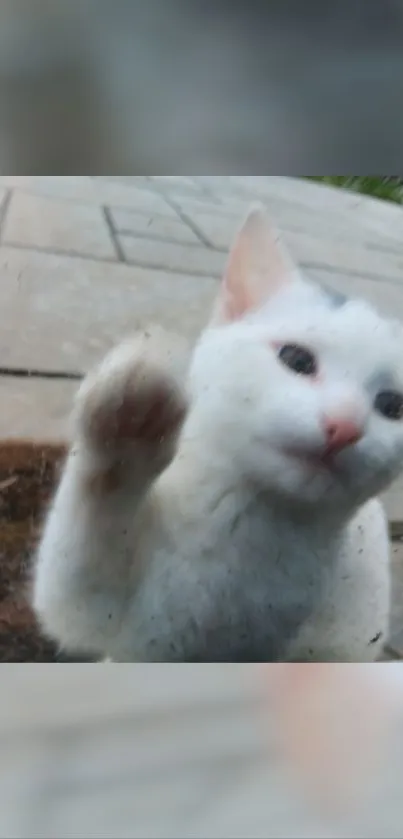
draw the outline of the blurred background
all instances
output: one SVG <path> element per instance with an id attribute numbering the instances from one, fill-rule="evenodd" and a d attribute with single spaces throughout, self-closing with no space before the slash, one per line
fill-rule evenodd
<path id="1" fill-rule="evenodd" d="M 128 173 L 182 174 L 190 170 L 199 174 L 263 172 L 292 174 L 327 171 L 399 171 L 403 141 L 403 5 L 402 0 L 341 0 L 337 3 L 324 3 L 319 0 L 274 0 L 269 3 L 191 2 L 187 0 L 150 0 L 146 3 L 134 3 L 130 0 L 86 0 L 70 3 L 63 0 L 3 0 L 0 6 L 0 170 L 5 173 L 31 174 Z"/>
<path id="2" fill-rule="evenodd" d="M 219 839 L 234 837 L 301 839 L 354 839 L 402 837 L 403 813 L 401 790 L 403 756 L 402 665 L 189 665 L 70 665 L 67 670 L 49 665 L 3 665 L 0 698 L 0 837 L 47 839 L 162 837 L 213 837 Z"/>

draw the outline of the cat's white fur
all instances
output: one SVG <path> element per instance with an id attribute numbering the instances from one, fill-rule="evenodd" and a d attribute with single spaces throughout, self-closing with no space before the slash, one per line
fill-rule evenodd
<path id="1" fill-rule="evenodd" d="M 253 209 L 236 239 L 212 320 L 195 349 L 185 387 L 164 349 L 143 335 L 116 348 L 84 382 L 77 396 L 74 441 L 45 527 L 35 566 L 34 607 L 44 629 L 67 649 L 87 651 L 117 661 L 289 660 L 370 661 L 378 657 L 389 630 L 389 563 L 386 519 L 376 496 L 397 476 L 403 466 L 403 421 L 388 420 L 375 411 L 373 402 L 380 387 L 403 390 L 403 340 L 401 326 L 383 319 L 366 303 L 353 301 L 337 307 L 326 292 L 306 282 L 290 262 L 261 209 Z M 362 428 L 362 438 L 336 455 L 336 473 L 284 452 L 291 447 L 313 455 L 325 445 L 322 416 L 350 417 Z M 318 380 L 294 373 L 279 360 L 275 346 L 289 342 L 303 344 L 315 352 L 320 367 Z"/>

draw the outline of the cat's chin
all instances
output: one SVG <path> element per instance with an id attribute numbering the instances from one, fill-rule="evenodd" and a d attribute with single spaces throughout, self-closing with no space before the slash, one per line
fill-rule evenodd
<path id="1" fill-rule="evenodd" d="M 338 509 L 347 513 L 355 509 L 385 491 L 395 477 L 389 474 L 377 475 L 356 457 L 339 456 L 334 458 L 284 450 L 273 455 L 273 487 L 279 494 L 300 506 L 311 506 Z"/>
<path id="2" fill-rule="evenodd" d="M 343 470 L 329 458 L 283 450 L 273 453 L 273 488 L 281 495 L 300 504 L 324 505 L 336 503 L 338 497 L 342 496 L 345 500 L 347 486 L 344 480 L 347 476 L 343 474 Z"/>

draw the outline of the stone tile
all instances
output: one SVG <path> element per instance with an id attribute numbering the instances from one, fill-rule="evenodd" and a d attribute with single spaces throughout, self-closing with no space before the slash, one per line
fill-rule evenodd
<path id="1" fill-rule="evenodd" d="M 335 232 L 348 242 L 366 242 L 372 247 L 377 245 L 403 252 L 403 208 L 390 203 L 294 178 L 265 176 L 253 178 L 244 178 L 195 176 L 194 180 L 206 190 L 206 200 L 208 200 L 208 190 L 213 189 L 219 203 L 204 207 L 195 198 L 182 198 L 180 194 L 171 193 L 173 200 L 179 204 L 181 211 L 188 215 L 197 223 L 193 213 L 200 213 L 214 220 L 216 216 L 241 218 L 252 201 L 261 200 L 267 207 L 274 220 L 285 230 L 305 230 L 317 236 L 333 239 Z M 218 230 L 219 240 L 215 242 L 217 247 L 226 247 L 228 243 L 228 233 L 221 234 Z M 205 235 L 213 241 L 215 233 L 205 229 Z M 234 180 L 239 181 L 238 187 L 234 188 Z M 204 221 L 200 218 L 200 227 Z"/>
<path id="2" fill-rule="evenodd" d="M 366 299 L 370 302 L 385 316 L 403 320 L 403 288 L 399 288 L 399 285 L 389 282 L 373 281 L 351 275 L 347 271 L 343 273 L 336 270 L 310 267 L 306 272 L 308 276 L 328 287 L 338 290 L 351 297 Z"/>
<path id="3" fill-rule="evenodd" d="M 329 210 L 334 211 L 335 209 L 346 210 L 358 207 L 368 198 L 352 192 L 308 181 L 301 178 L 278 176 L 229 176 L 229 188 L 232 187 L 237 194 L 243 194 L 254 200 L 264 199 L 266 197 L 284 198 L 297 205 L 323 212 Z"/>
<path id="4" fill-rule="evenodd" d="M 102 263 L 90 260 L 3 247 L 0 251 L 0 358 L 2 367 L 27 367 L 56 371 L 84 371 L 108 349 L 123 338 L 126 334 L 151 324 L 160 324 L 164 330 L 192 341 L 196 338 L 209 316 L 218 285 L 216 280 L 178 273 L 169 273 L 115 263 Z"/>
<path id="5" fill-rule="evenodd" d="M 177 271 L 214 277 L 221 277 L 225 262 L 225 257 L 220 253 L 204 246 L 186 245 L 164 242 L 157 242 L 152 240 L 129 237 L 124 235 L 119 235 L 118 237 L 126 258 L 130 262 L 171 271 Z"/>
<path id="6" fill-rule="evenodd" d="M 99 180 L 113 183 L 126 184 L 124 185 L 148 190 L 163 196 L 175 196 L 186 197 L 190 196 L 199 201 L 209 200 L 215 202 L 218 200 L 208 192 L 200 182 L 200 178 L 196 176 L 100 176 L 96 176 Z"/>
<path id="7" fill-rule="evenodd" d="M 250 199 L 257 198 L 265 202 L 280 199 L 289 203 L 290 208 L 299 209 L 303 212 L 312 211 L 325 215 L 330 218 L 336 213 L 344 213 L 352 226 L 366 227 L 373 234 L 395 240 L 397 244 L 403 240 L 403 208 L 393 203 L 320 184 L 314 183 L 298 178 L 270 176 L 242 177 L 232 176 L 228 179 L 232 188 L 236 190 L 235 194 Z M 222 185 L 221 189 L 226 192 L 229 190 Z"/>
<path id="8" fill-rule="evenodd" d="M 123 183 L 118 180 L 77 176 L 78 177 L 48 176 L 0 176 L 0 186 L 15 188 L 26 193 L 92 204 L 99 206 L 104 205 L 120 207 L 127 207 L 142 212 L 152 212 L 176 218 L 176 213 L 165 200 L 163 196 L 150 187 L 148 189 L 142 181 L 141 188 L 131 183 Z"/>
<path id="9" fill-rule="evenodd" d="M 163 197 L 154 190 L 145 188 L 145 186 L 138 188 L 110 182 L 99 184 L 94 197 L 94 202 L 110 206 L 129 208 L 141 213 L 150 213 L 170 217 L 177 218 L 176 212 Z"/>
<path id="10" fill-rule="evenodd" d="M 403 477 L 400 477 L 384 495 L 382 499 L 386 509 L 389 521 L 394 522 L 403 522 Z"/>
<path id="11" fill-rule="evenodd" d="M 317 213 L 330 222 L 337 215 L 344 214 L 346 222 L 350 224 L 351 232 L 361 230 L 377 238 L 384 238 L 385 244 L 393 242 L 396 247 L 401 249 L 403 238 L 403 208 L 393 203 L 318 184 L 312 183 L 296 178 L 266 176 L 253 178 L 229 178 L 232 185 L 236 180 L 237 196 L 250 201 L 257 198 L 265 203 L 281 200 L 284 206 L 288 203 L 290 213 L 299 212 L 303 214 L 313 212 Z M 231 202 L 231 197 L 224 198 L 224 203 Z"/>
<path id="12" fill-rule="evenodd" d="M 167 196 L 169 201 L 179 202 L 183 200 L 189 200 L 197 206 L 202 207 L 211 204 L 214 206 L 221 204 L 221 197 L 209 189 L 207 185 L 203 183 L 203 178 L 196 176 L 150 176 L 148 187 L 154 189 L 164 196 Z M 224 195 L 232 195 L 231 188 L 224 191 Z M 227 186 L 230 179 L 226 178 Z"/>
<path id="13" fill-rule="evenodd" d="M 15 191 L 12 196 L 3 229 L 3 243 L 8 244 L 15 244 L 37 248 L 52 249 L 109 259 L 115 258 L 115 251 L 106 222 L 100 208 L 93 206 Z"/>
<path id="14" fill-rule="evenodd" d="M 346 219 L 351 226 L 352 232 L 360 226 L 366 230 L 368 235 L 384 241 L 385 245 L 390 245 L 401 251 L 403 240 L 403 207 L 390 202 L 368 198 L 368 200 L 363 200 L 358 204 L 346 212 Z"/>
<path id="15" fill-rule="evenodd" d="M 31 193 L 59 198 L 77 200 L 86 200 L 87 195 L 94 192 L 94 188 L 91 176 L 72 176 L 68 177 L 60 176 L 10 176 L 0 176 L 0 184 L 11 189 L 15 188 Z"/>
<path id="16" fill-rule="evenodd" d="M 362 214 L 355 216 L 350 212 L 329 212 L 322 214 L 309 209 L 303 213 L 297 210 L 283 209 L 282 206 L 279 210 L 279 221 L 284 230 L 304 231 L 318 238 L 322 238 L 327 242 L 336 239 L 343 241 L 350 245 L 365 244 L 371 251 L 376 250 L 387 252 L 403 254 L 403 230 L 401 237 L 397 238 L 390 227 L 384 230 L 369 224 Z"/>
<path id="17" fill-rule="evenodd" d="M 191 229 L 188 225 L 184 223 L 181 219 L 161 216 L 150 213 L 139 213 L 124 209 L 114 209 L 112 208 L 110 212 L 115 229 L 122 234 L 129 234 L 151 238 L 174 241 L 180 243 L 192 243 L 200 245 L 200 240 Z"/>
<path id="18" fill-rule="evenodd" d="M 351 274 L 355 273 L 363 277 L 378 278 L 382 281 L 387 280 L 403 284 L 403 253 L 384 252 L 366 247 L 364 243 L 358 243 L 346 242 L 343 233 L 339 236 L 334 235 L 332 239 L 325 240 L 324 238 L 307 233 L 285 232 L 284 239 L 293 257 L 298 263 L 322 267 L 330 266 L 334 270 Z"/>
<path id="19" fill-rule="evenodd" d="M 170 189 L 174 188 L 185 189 L 185 191 L 198 192 L 203 190 L 202 178 L 184 176 L 150 176 L 150 182 L 164 189 Z"/>
<path id="20" fill-rule="evenodd" d="M 375 236 L 394 243 L 399 247 L 403 240 L 403 208 L 391 203 L 296 178 L 269 176 L 242 177 L 234 176 L 192 176 L 192 180 L 205 191 L 206 197 L 214 194 L 218 202 L 217 206 L 211 206 L 211 211 L 225 215 L 238 215 L 239 209 L 257 200 L 263 201 L 271 211 L 280 213 L 280 222 L 283 214 L 287 214 L 286 223 L 295 225 L 295 217 L 299 221 L 307 215 L 315 214 L 317 219 L 329 224 L 344 222 L 343 228 L 350 238 L 360 231 L 366 238 Z M 183 210 L 196 209 L 201 204 L 191 199 L 182 199 L 177 193 Z M 172 196 L 177 200 L 173 191 Z"/>
<path id="21" fill-rule="evenodd" d="M 230 217 L 207 212 L 202 212 L 188 209 L 187 214 L 195 226 L 206 240 L 210 243 L 212 247 L 222 250 L 228 250 L 245 213 L 239 210 L 237 214 Z"/>
<path id="22" fill-rule="evenodd" d="M 65 440 L 69 433 L 69 420 L 72 408 L 74 394 L 78 386 L 78 382 L 37 379 L 28 379 L 5 377 L 0 377 L 0 399 L 2 407 L 0 414 L 0 438 L 4 439 L 17 438 L 27 438 L 51 441 Z"/>
<path id="23" fill-rule="evenodd" d="M 391 625 L 390 639 L 389 644 L 393 651 L 403 657 L 403 543 L 391 543 L 392 592 Z"/>
<path id="24" fill-rule="evenodd" d="M 386 249 L 393 245 L 393 241 L 385 239 L 358 225 L 354 227 L 345 219 L 338 218 L 336 223 L 326 216 L 321 219 L 319 214 L 291 212 L 273 207 L 267 207 L 272 214 L 274 223 L 283 231 L 284 240 L 296 262 L 310 265 L 329 266 L 342 272 L 355 273 L 362 276 L 377 277 L 381 280 L 388 279 L 403 285 L 403 246 L 400 253 Z M 238 209 L 237 218 L 202 212 L 192 209 L 187 214 L 195 226 L 213 247 L 223 250 L 227 250 L 245 214 L 246 208 Z"/>
<path id="25" fill-rule="evenodd" d="M 215 203 L 211 200 L 206 200 L 202 202 L 193 196 L 189 197 L 185 197 L 176 194 L 171 196 L 171 199 L 180 212 L 193 220 L 200 214 L 200 216 L 215 219 L 226 219 L 239 224 L 241 219 L 246 213 L 251 202 L 248 200 L 236 199 L 229 201 L 219 203 Z"/>
<path id="26" fill-rule="evenodd" d="M 231 176 L 223 176 L 213 175 L 208 176 L 204 175 L 202 176 L 194 176 L 194 178 L 202 187 L 204 189 L 215 193 L 220 199 L 239 194 L 238 184 L 234 183 Z M 241 181 L 249 180 L 246 178 L 240 178 Z"/>
<path id="27" fill-rule="evenodd" d="M 347 214 L 334 212 L 325 215 L 309 210 L 304 211 L 289 204 L 275 199 L 266 199 L 264 204 L 274 225 L 285 232 L 292 233 L 305 233 L 312 237 L 312 242 L 319 239 L 327 247 L 328 255 L 332 253 L 333 242 L 338 240 L 347 245 L 355 247 L 359 244 L 366 244 L 370 247 L 397 249 L 397 242 L 392 238 L 380 233 L 378 234 L 357 219 L 353 225 Z M 181 210 L 191 221 L 212 246 L 222 250 L 228 248 L 247 211 L 248 204 L 237 204 L 224 207 L 210 207 L 204 210 L 195 206 L 194 202 L 181 202 Z M 316 249 L 313 243 L 311 247 L 315 257 Z M 403 257 L 403 244 L 401 244 L 401 251 Z"/>

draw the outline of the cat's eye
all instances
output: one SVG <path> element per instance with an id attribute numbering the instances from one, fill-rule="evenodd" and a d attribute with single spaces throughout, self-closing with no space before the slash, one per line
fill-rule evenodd
<path id="1" fill-rule="evenodd" d="M 287 366 L 296 373 L 301 375 L 312 376 L 316 374 L 317 370 L 317 363 L 315 357 L 312 352 L 305 348 L 295 344 L 285 344 L 280 349 L 278 355 L 279 359 Z"/>
<path id="2" fill-rule="evenodd" d="M 381 391 L 376 397 L 374 404 L 375 410 L 387 419 L 396 420 L 403 419 L 403 395 L 394 391 Z"/>

